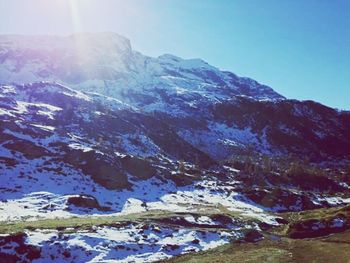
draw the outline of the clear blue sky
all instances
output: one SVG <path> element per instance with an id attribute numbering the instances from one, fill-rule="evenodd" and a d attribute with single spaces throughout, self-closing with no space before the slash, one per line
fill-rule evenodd
<path id="1" fill-rule="evenodd" d="M 79 31 L 113 31 L 130 38 L 134 49 L 148 55 L 155 56 L 165 53 L 170 53 L 187 58 L 199 57 L 222 69 L 229 70 L 241 76 L 248 76 L 268 85 L 289 98 L 312 99 L 337 108 L 350 109 L 350 0 L 170 0 L 0 0 L 0 34 L 68 34 Z"/>

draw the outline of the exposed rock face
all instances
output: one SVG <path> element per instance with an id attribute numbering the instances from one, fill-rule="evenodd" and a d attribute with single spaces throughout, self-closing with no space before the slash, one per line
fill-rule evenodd
<path id="1" fill-rule="evenodd" d="M 30 262 L 41 257 L 41 251 L 38 247 L 31 245 L 25 243 L 27 235 L 24 233 L 15 234 L 6 236 L 0 236 L 0 262 L 7 262 L 11 263 L 20 262 Z"/>
<path id="2" fill-rule="evenodd" d="M 253 243 L 257 242 L 263 239 L 264 238 L 262 234 L 258 231 L 254 230 L 250 230 L 249 232 L 248 230 L 243 239 L 243 241 Z"/>
<path id="3" fill-rule="evenodd" d="M 151 177 L 156 175 L 157 171 L 156 169 L 152 167 L 148 161 L 135 157 L 130 156 L 126 156 L 122 158 L 121 159 L 122 167 L 129 173 L 131 174 L 137 178 L 142 179 L 146 179 L 151 178 Z"/>
<path id="4" fill-rule="evenodd" d="M 313 209 L 321 207 L 321 205 L 312 202 L 312 196 L 308 196 L 307 194 L 298 193 L 294 193 L 290 191 L 277 188 L 269 190 L 258 189 L 246 190 L 245 196 L 254 202 L 267 208 L 271 208 L 272 210 L 281 212 L 284 211 L 299 211 Z"/>
<path id="5" fill-rule="evenodd" d="M 101 207 L 95 197 L 87 195 L 80 195 L 76 196 L 72 196 L 68 197 L 67 202 L 68 205 L 73 205 L 79 207 L 86 208 L 90 208 L 90 209 L 94 208 L 103 211 L 108 211 L 109 209 L 105 207 Z"/>

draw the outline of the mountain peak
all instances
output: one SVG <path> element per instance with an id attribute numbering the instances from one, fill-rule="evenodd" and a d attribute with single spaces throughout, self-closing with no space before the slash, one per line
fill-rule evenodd
<path id="1" fill-rule="evenodd" d="M 206 90 L 207 94 L 202 94 L 206 97 L 230 98 L 234 95 L 244 95 L 259 99 L 274 99 L 283 97 L 270 88 L 252 81 L 248 81 L 231 73 L 222 71 L 199 58 L 186 59 L 170 54 L 165 54 L 156 58 L 152 58 L 132 50 L 130 40 L 116 33 L 111 32 L 91 33 L 78 33 L 68 36 L 0 36 L 0 78 L 4 84 L 46 81 L 54 81 L 82 90 L 100 93 L 112 97 L 119 98 L 121 90 L 127 89 L 140 91 L 144 89 L 165 88 L 173 90 L 178 87 L 188 90 Z"/>
<path id="2" fill-rule="evenodd" d="M 216 68 L 210 65 L 202 59 L 198 58 L 185 59 L 171 54 L 164 54 L 158 57 L 158 59 L 163 63 L 171 64 L 172 65 L 183 68 L 187 69 L 200 68 L 216 69 Z"/>
<path id="3" fill-rule="evenodd" d="M 113 32 L 100 32 L 96 33 L 86 32 L 79 32 L 81 33 L 76 33 L 69 36 L 68 38 L 73 40 L 77 42 L 82 41 L 84 45 L 89 46 L 98 43 L 102 48 L 104 44 L 106 46 L 107 46 L 111 45 L 115 47 L 117 46 L 120 49 L 131 51 L 131 45 L 130 40 L 125 37 Z M 66 37 L 61 37 L 64 38 Z"/>

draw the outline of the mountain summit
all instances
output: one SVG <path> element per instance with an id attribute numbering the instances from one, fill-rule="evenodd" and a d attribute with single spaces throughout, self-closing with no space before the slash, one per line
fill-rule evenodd
<path id="1" fill-rule="evenodd" d="M 184 59 L 168 54 L 156 58 L 148 57 L 132 49 L 129 40 L 115 33 L 81 33 L 65 37 L 47 36 L 0 36 L 0 80 L 4 83 L 17 83 L 36 82 L 42 80 L 59 82 L 63 84 L 75 87 L 81 90 L 98 92 L 115 97 L 119 97 L 121 92 L 130 89 L 140 92 L 142 90 L 151 90 L 155 88 L 163 88 L 174 89 L 179 86 L 194 91 L 208 93 L 215 93 L 219 97 L 228 98 L 233 95 L 243 95 L 253 97 L 257 99 L 282 99 L 283 97 L 268 87 L 248 78 L 241 78 L 229 72 L 222 71 L 199 59 Z"/>

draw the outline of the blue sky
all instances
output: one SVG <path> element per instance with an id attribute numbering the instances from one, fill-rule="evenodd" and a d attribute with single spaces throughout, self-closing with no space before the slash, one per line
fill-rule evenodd
<path id="1" fill-rule="evenodd" d="M 68 34 L 80 31 L 113 31 L 130 38 L 134 49 L 151 56 L 157 56 L 167 52 L 186 58 L 200 57 L 215 66 L 235 73 L 242 76 L 248 76 L 268 85 L 289 98 L 312 99 L 337 108 L 350 109 L 350 0 L 180 0 L 24 0 L 0 0 L 0 34 Z"/>

